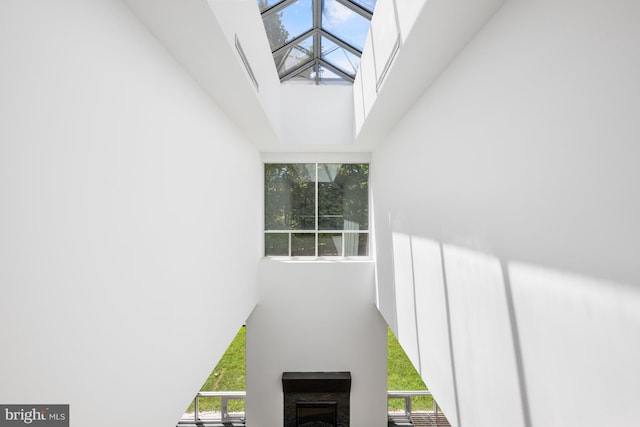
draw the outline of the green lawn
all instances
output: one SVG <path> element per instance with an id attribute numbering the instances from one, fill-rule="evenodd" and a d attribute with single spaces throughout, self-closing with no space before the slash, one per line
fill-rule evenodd
<path id="1" fill-rule="evenodd" d="M 237 391 L 246 389 L 245 374 L 245 358 L 246 328 L 242 327 L 223 356 L 201 388 L 202 391 Z M 425 390 L 426 386 L 416 371 L 397 341 L 392 331 L 388 328 L 388 390 Z M 199 403 L 201 411 L 220 410 L 220 398 L 201 398 Z M 421 410 L 432 409 L 432 399 L 428 397 L 413 397 L 412 402 L 414 410 Z M 244 411 L 244 402 L 240 400 L 231 400 L 229 404 L 229 411 Z M 389 404 L 389 410 L 399 410 L 403 408 L 403 402 L 398 399 L 392 399 Z M 186 411 L 193 412 L 193 403 Z"/>
<path id="2" fill-rule="evenodd" d="M 388 380 L 387 390 L 426 390 L 427 388 L 411 362 L 397 340 L 390 328 L 388 328 Z M 430 396 L 418 396 L 412 398 L 412 406 L 413 410 L 432 410 L 433 400 Z M 389 401 L 389 410 L 400 410 L 404 408 L 404 402 L 400 399 L 393 399 Z"/>
<path id="3" fill-rule="evenodd" d="M 246 339 L 246 329 L 243 325 L 232 342 L 201 388 L 201 391 L 237 391 L 246 390 L 245 371 L 246 359 L 245 355 Z M 220 398 L 199 398 L 200 411 L 220 411 Z M 240 411 L 244 411 L 244 402 L 241 400 L 231 400 L 229 403 L 229 411 L 233 412 Z M 185 412 L 193 412 L 193 402 Z"/>

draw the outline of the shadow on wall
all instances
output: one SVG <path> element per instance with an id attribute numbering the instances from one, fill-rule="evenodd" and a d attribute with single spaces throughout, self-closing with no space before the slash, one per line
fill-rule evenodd
<path id="1" fill-rule="evenodd" d="M 640 291 L 633 287 L 575 275 L 517 262 L 501 260 L 494 256 L 416 236 L 393 232 L 392 236 L 397 330 L 397 338 L 455 426 L 494 426 L 499 419 L 499 425 L 519 426 L 626 425 L 639 417 L 634 408 L 640 394 L 635 386 L 640 382 L 640 370 L 636 368 L 640 355 Z"/>

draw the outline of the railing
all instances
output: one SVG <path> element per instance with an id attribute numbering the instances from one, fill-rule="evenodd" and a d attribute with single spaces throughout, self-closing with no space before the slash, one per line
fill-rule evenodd
<path id="1" fill-rule="evenodd" d="M 228 405 L 229 400 L 244 400 L 246 397 L 246 391 L 199 391 L 194 398 L 194 410 L 193 419 L 183 417 L 178 424 L 196 424 L 204 420 L 201 416 L 199 399 L 203 397 L 208 398 L 216 397 L 221 399 L 220 416 L 220 423 L 226 423 L 244 421 L 244 413 L 229 414 Z M 408 417 L 412 414 L 412 407 L 411 398 L 415 396 L 432 396 L 431 392 L 427 390 L 391 390 L 387 392 L 387 400 L 392 399 L 404 399 L 404 415 Z M 437 417 L 439 409 L 437 402 L 433 398 L 433 407 L 434 415 Z"/>
<path id="2" fill-rule="evenodd" d="M 198 423 L 203 420 L 200 415 L 199 399 L 202 397 L 219 397 L 221 400 L 220 421 L 223 423 L 229 423 L 235 421 L 244 421 L 244 413 L 236 414 L 230 414 L 228 408 L 229 408 L 228 404 L 229 400 L 244 400 L 246 397 L 246 391 L 199 391 L 194 398 L 194 409 L 193 420 L 187 419 L 183 417 L 178 424 L 184 424 L 186 423 L 191 424 Z"/>
<path id="3" fill-rule="evenodd" d="M 430 391 L 426 390 L 410 390 L 404 391 L 392 390 L 388 390 L 387 393 L 387 400 L 392 399 L 404 399 L 404 415 L 408 417 L 412 412 L 412 403 L 411 398 L 414 396 L 429 396 L 433 397 Z M 434 414 L 437 418 L 438 410 L 438 405 L 435 399 L 433 399 L 433 408 Z"/>

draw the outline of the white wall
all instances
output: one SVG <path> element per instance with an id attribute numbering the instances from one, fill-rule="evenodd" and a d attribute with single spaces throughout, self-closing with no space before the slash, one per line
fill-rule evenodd
<path id="1" fill-rule="evenodd" d="M 259 10 L 257 1 L 251 0 L 208 0 L 209 5 L 214 12 L 218 23 L 224 32 L 228 42 L 233 48 L 239 62 L 242 62 L 235 46 L 237 36 L 240 44 L 258 84 L 258 88 L 255 94 L 264 113 L 267 117 L 278 142 L 282 139 L 281 134 L 282 121 L 281 114 L 281 86 L 262 19 Z M 236 100 L 243 105 L 245 123 L 255 121 L 255 113 L 248 117 L 246 108 L 247 100 L 243 99 Z M 212 59 L 219 64 L 220 58 L 216 55 L 212 55 Z M 261 129 L 260 139 L 265 139 L 265 129 Z M 260 147 L 266 147 L 266 141 L 259 141 Z M 248 81 L 251 81 L 248 73 L 243 69 Z M 156 4 L 158 0 L 153 0 L 152 5 Z M 231 68 L 231 72 L 237 71 Z"/>
<path id="2" fill-rule="evenodd" d="M 354 85 L 355 125 L 357 137 L 355 144 L 363 149 L 372 148 L 382 141 L 395 125 L 439 75 L 500 7 L 505 0 L 382 0 L 378 0 Z"/>
<path id="3" fill-rule="evenodd" d="M 334 146 L 336 150 L 344 151 L 338 146 L 342 145 L 347 147 L 354 141 L 354 123 L 353 90 L 351 85 L 327 85 L 283 84 L 281 88 L 282 116 L 282 150 L 288 151 L 309 150 L 316 150 L 320 147 L 326 146 L 320 150 L 331 151 Z"/>
<path id="4" fill-rule="evenodd" d="M 251 0 L 189 0 L 123 0 L 155 36 L 211 97 L 214 101 L 255 145 L 263 149 L 278 143 L 280 139 L 279 82 L 256 2 Z M 236 46 L 236 35 L 259 87 L 254 86 Z"/>
<path id="5" fill-rule="evenodd" d="M 0 260 L 0 335 L 3 341 L 0 357 L 0 400 L 4 403 L 70 403 L 72 426 L 150 425 L 173 426 L 255 304 L 256 263 L 260 255 L 260 195 L 261 169 L 259 156 L 221 112 L 120 1 L 101 0 L 19 1 L 0 2 L 0 94 Z"/>
<path id="6" fill-rule="evenodd" d="M 258 304 L 247 321 L 247 426 L 274 427 L 283 426 L 283 397 L 281 377 L 284 371 L 350 371 L 352 376 L 350 426 L 355 427 L 387 426 L 386 405 L 387 332 L 386 324 L 375 307 L 374 266 L 371 262 L 276 261 L 265 259 L 259 266 Z"/>
<path id="7" fill-rule="evenodd" d="M 638 397 L 640 346 L 636 338 L 640 332 L 640 271 L 637 266 L 640 243 L 638 173 L 640 97 L 639 3 L 623 0 L 607 2 L 563 0 L 509 1 L 426 92 L 373 155 L 371 185 L 374 192 L 380 308 L 454 424 L 464 426 L 494 426 L 496 413 L 502 426 L 563 426 L 636 425 L 640 418 L 634 410 Z"/>

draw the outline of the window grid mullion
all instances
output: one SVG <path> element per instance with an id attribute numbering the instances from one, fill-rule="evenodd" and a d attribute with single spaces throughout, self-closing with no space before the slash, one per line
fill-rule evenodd
<path id="1" fill-rule="evenodd" d="M 318 191 L 319 187 L 318 180 L 318 173 L 319 165 L 316 161 L 315 166 L 315 256 L 318 257 L 318 250 L 319 238 L 318 234 L 319 222 L 318 215 L 319 217 L 319 208 L 318 204 L 319 198 Z"/>
<path id="2" fill-rule="evenodd" d="M 276 229 L 272 229 L 263 231 L 268 234 L 287 233 L 292 232 L 290 233 L 311 234 L 316 232 L 314 230 L 310 230 Z M 334 229 L 325 229 L 327 230 L 322 230 L 323 234 L 326 233 L 338 233 L 338 234 L 343 232 L 347 233 L 362 234 L 368 234 L 370 230 L 360 230 L 356 229 L 352 230 Z M 318 233 L 320 231 L 318 228 Z"/>
<path id="3" fill-rule="evenodd" d="M 314 162 L 315 169 L 314 192 L 314 199 L 315 203 L 314 212 L 314 230 L 290 230 L 265 229 L 264 234 L 272 234 L 286 233 L 288 241 L 288 257 L 293 257 L 292 238 L 293 233 L 306 234 L 314 234 L 315 247 L 314 252 L 317 259 L 319 256 L 319 184 L 319 162 Z M 339 230 L 323 230 L 323 233 L 330 234 L 339 234 L 341 237 L 341 254 L 338 256 L 346 257 L 346 236 L 360 235 L 364 234 L 370 236 L 370 230 L 352 229 L 346 230 L 343 228 Z M 370 244 L 369 238 L 367 238 L 367 250 Z M 356 254 L 351 256 L 360 256 Z M 368 212 L 369 216 L 372 213 Z"/>

